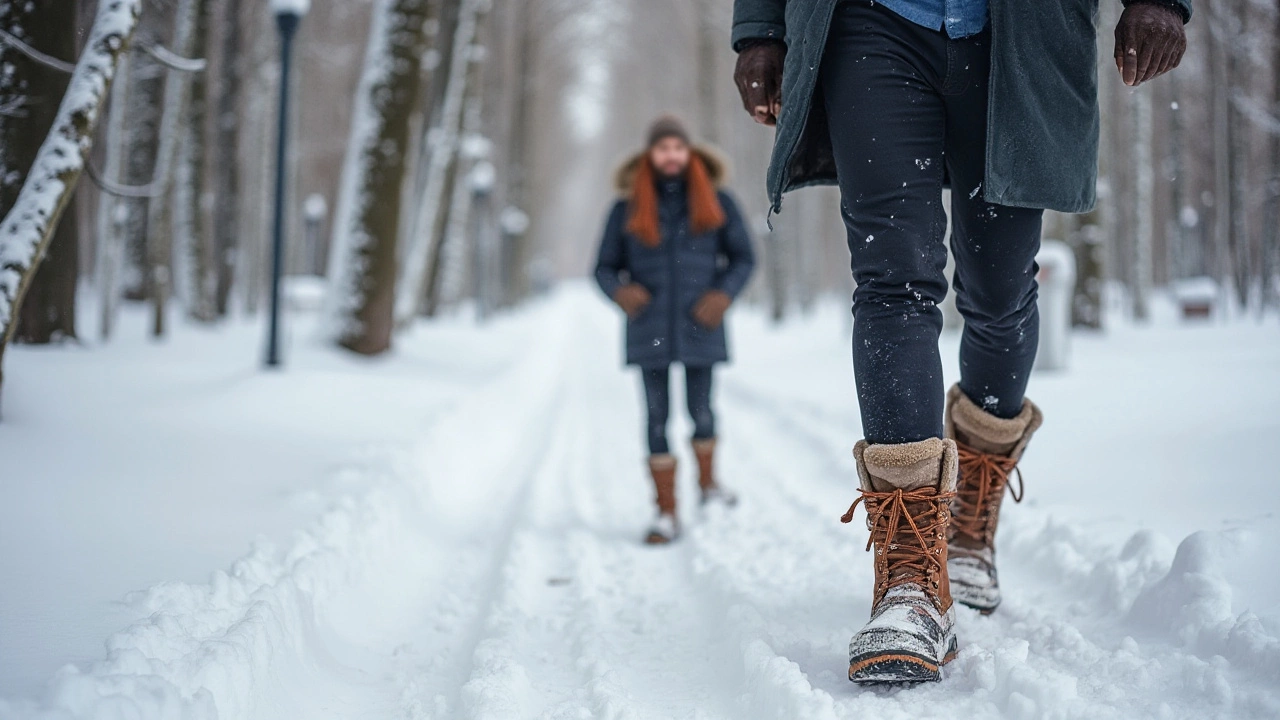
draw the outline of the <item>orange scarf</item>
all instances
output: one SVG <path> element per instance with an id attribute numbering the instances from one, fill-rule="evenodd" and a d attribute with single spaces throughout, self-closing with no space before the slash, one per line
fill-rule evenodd
<path id="1" fill-rule="evenodd" d="M 657 190 L 655 184 L 655 171 L 647 154 L 641 161 L 634 180 L 626 229 L 646 246 L 653 248 L 661 243 Z M 723 227 L 726 221 L 724 211 L 720 204 L 715 186 L 711 180 L 704 161 L 697 153 L 693 153 L 686 171 L 687 191 L 691 224 L 693 233 L 701 234 Z"/>

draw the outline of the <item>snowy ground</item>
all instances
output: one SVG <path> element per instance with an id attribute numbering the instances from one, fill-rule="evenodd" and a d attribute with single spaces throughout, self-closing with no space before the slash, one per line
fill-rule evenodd
<path id="1" fill-rule="evenodd" d="M 1103 336 L 1077 336 L 1071 371 L 1035 377 L 1031 391 L 1048 420 L 1024 463 L 1028 500 L 1006 512 L 1000 538 L 1006 602 L 991 618 L 960 611 L 961 654 L 937 686 L 863 690 L 844 679 L 848 638 L 867 617 L 872 577 L 864 529 L 837 521 L 855 495 L 850 447 L 859 436 L 844 312 L 835 302 L 780 330 L 748 310 L 735 317 L 736 364 L 719 382 L 724 476 L 745 498 L 737 510 L 704 517 L 685 502 L 686 541 L 658 551 L 637 544 L 648 517 L 636 380 L 618 366 L 618 318 L 588 288 L 574 285 L 479 330 L 462 318 L 421 326 L 386 360 L 358 361 L 313 344 L 301 318 L 285 373 L 258 373 L 259 327 L 235 326 L 211 333 L 185 329 L 162 348 L 143 342 L 141 317 L 106 348 L 15 350 L 9 359 L 0 449 L 0 698 L 0 718 L 863 718 L 1272 718 L 1280 716 L 1280 585 L 1271 553 L 1280 541 L 1280 468 L 1271 452 L 1280 429 L 1280 336 L 1273 322 L 1115 329 Z M 685 453 L 684 497 L 694 494 Z"/>

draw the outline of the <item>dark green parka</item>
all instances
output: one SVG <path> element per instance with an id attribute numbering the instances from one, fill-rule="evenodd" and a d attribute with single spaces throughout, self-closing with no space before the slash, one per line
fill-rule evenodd
<path id="1" fill-rule="evenodd" d="M 988 202 L 1012 206 L 1051 209 L 1066 212 L 1086 212 L 1095 205 L 1099 124 L 1097 73 L 1096 21 L 1099 0 L 989 0 L 992 49 L 984 196 Z M 750 39 L 783 39 L 788 46 L 782 89 L 782 105 L 767 183 L 773 210 L 779 210 L 783 193 L 814 184 L 836 184 L 836 171 L 818 75 L 836 0 L 735 0 L 732 40 L 735 48 Z M 1176 0 L 1186 19 L 1190 18 L 1192 0 Z M 839 128 L 840 132 L 856 132 L 859 128 Z"/>

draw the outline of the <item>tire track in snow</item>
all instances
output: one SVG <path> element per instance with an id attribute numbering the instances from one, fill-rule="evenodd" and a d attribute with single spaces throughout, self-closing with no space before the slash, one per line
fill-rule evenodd
<path id="1" fill-rule="evenodd" d="M 556 333 L 537 336 L 539 373 L 529 373 L 504 387 L 506 399 L 519 398 L 524 404 L 517 413 L 506 412 L 507 403 L 485 402 L 474 416 L 457 423 L 450 435 L 424 451 L 424 462 L 430 463 L 444 453 L 465 454 L 468 447 L 481 455 L 461 458 L 444 474 L 455 481 L 476 486 L 456 505 L 445 504 L 435 515 L 442 525 L 469 529 L 470 540 L 483 548 L 470 556 L 431 604 L 422 608 L 423 616 L 441 619 L 409 644 L 409 658 L 400 673 L 402 714 L 412 720 L 458 717 L 464 709 L 483 717 L 483 682 L 472 682 L 493 652 L 486 639 L 498 619 L 504 589 L 509 587 L 513 559 L 526 556 L 519 538 L 538 480 L 556 461 L 559 422 L 549 420 L 560 416 L 561 399 L 568 389 L 569 372 L 561 360 L 566 341 L 572 337 L 575 317 L 555 317 Z M 451 552 L 453 548 L 447 537 L 421 551 L 430 553 Z M 475 438 L 495 438 L 493 444 L 475 448 Z M 501 421 L 498 428 L 485 427 L 496 415 Z M 531 396 L 537 400 L 531 408 L 527 406 Z M 510 673 L 510 664 L 499 669 Z"/>
<path id="2" fill-rule="evenodd" d="M 647 548 L 637 542 L 651 509 L 638 455 L 616 449 L 635 447 L 633 398 L 624 395 L 608 359 L 595 357 L 604 327 L 584 316 L 576 351 L 564 359 L 576 381 L 565 388 L 554 418 L 552 448 L 534 478 L 527 514 L 519 524 L 511 555 L 505 560 L 503 588 L 486 623 L 489 633 L 477 648 L 473 673 L 463 692 L 468 717 L 739 718 L 735 685 L 726 681 L 715 609 L 704 604 L 695 590 L 690 551 L 685 547 Z"/>

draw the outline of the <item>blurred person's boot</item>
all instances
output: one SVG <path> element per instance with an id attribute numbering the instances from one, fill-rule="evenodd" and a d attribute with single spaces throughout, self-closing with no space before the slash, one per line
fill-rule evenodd
<path id="1" fill-rule="evenodd" d="M 873 445 L 861 440 L 854 449 L 862 492 L 841 521 L 850 522 L 859 502 L 865 506 L 870 534 L 867 549 L 874 547 L 875 583 L 871 619 L 850 641 L 849 679 L 858 683 L 896 683 L 940 680 L 940 667 L 954 658 L 957 651 L 954 610 L 948 582 L 946 537 L 958 466 L 955 444 L 949 440 L 934 438 L 913 443 Z"/>
<path id="2" fill-rule="evenodd" d="M 669 454 L 657 454 L 649 457 L 649 469 L 655 488 L 655 496 L 657 507 L 657 515 L 645 537 L 644 543 L 654 545 L 667 544 L 678 538 L 680 531 L 679 523 L 676 513 L 676 458 Z"/>
<path id="3" fill-rule="evenodd" d="M 731 507 L 737 504 L 737 498 L 736 494 L 720 485 L 716 477 L 714 466 L 714 460 L 717 443 L 715 438 L 693 439 L 692 445 L 698 466 L 699 474 L 699 485 L 702 504 L 718 503 Z"/>
<path id="4" fill-rule="evenodd" d="M 1003 419 L 986 412 L 969 398 L 955 385 L 948 391 L 945 420 L 945 435 L 956 442 L 959 460 L 959 477 L 949 536 L 949 572 L 955 601 L 986 614 L 992 613 L 1001 602 L 995 559 L 995 538 L 1003 496 L 1007 487 L 1017 503 L 1023 496 L 1022 478 L 1017 465 L 1034 432 L 1043 423 L 1039 407 L 1025 399 L 1021 412 L 1014 418 Z M 1009 482 L 1014 473 L 1017 480 L 1016 487 Z"/>

